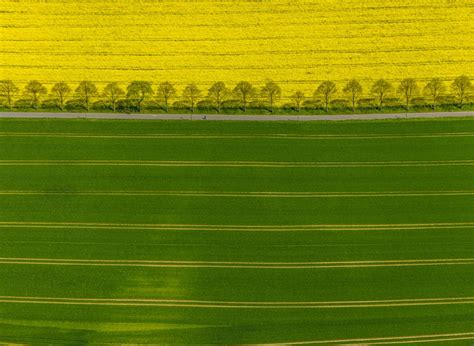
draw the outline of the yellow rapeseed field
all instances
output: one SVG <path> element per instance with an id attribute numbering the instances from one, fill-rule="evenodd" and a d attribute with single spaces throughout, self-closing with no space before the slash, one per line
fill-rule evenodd
<path id="1" fill-rule="evenodd" d="M 53 82 L 64 81 L 74 84 L 81 80 L 94 80 L 101 86 L 107 81 L 118 81 L 124 86 L 133 79 L 148 80 L 156 83 L 169 80 L 181 90 L 186 83 L 195 82 L 204 88 L 216 81 L 222 80 L 231 87 L 240 80 L 247 80 L 260 86 L 266 79 L 272 79 L 281 84 L 284 94 L 288 95 L 298 89 L 311 93 L 322 80 L 334 80 L 341 90 L 343 82 L 353 78 L 359 79 L 366 88 L 376 79 L 383 77 L 395 81 L 409 76 L 422 81 L 438 76 L 449 81 L 462 74 L 474 75 L 474 0 L 335 0 L 301 1 L 294 0 L 214 1 L 60 0 L 0 0 L 0 79 L 10 79 L 22 86 L 31 79 L 40 80 L 50 86 Z"/>

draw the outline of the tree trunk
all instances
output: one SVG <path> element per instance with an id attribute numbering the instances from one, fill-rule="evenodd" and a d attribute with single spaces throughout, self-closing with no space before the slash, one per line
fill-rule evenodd
<path id="1" fill-rule="evenodd" d="M 89 103 L 89 98 L 87 94 L 85 96 L 86 109 L 88 112 L 90 108 Z"/>

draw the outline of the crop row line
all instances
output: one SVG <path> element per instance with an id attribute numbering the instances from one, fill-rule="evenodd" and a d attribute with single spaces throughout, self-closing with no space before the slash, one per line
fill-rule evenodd
<path id="1" fill-rule="evenodd" d="M 125 223 L 105 223 L 83 222 L 64 222 L 12 221 L 0 221 L 0 228 L 47 228 L 70 229 L 91 229 L 114 230 L 132 230 L 177 231 L 202 231 L 225 232 L 300 232 L 323 231 L 371 231 L 394 230 L 425 230 L 474 228 L 474 222 L 455 222 L 421 223 L 389 224 L 319 224 L 297 225 L 228 225 L 182 224 L 147 224 Z"/>
<path id="2" fill-rule="evenodd" d="M 395 345 L 404 344 L 429 343 L 438 343 L 444 341 L 474 340 L 474 332 L 468 332 L 464 333 L 435 334 L 427 335 L 398 336 L 386 337 L 362 338 L 322 340 L 300 341 L 289 341 L 278 343 L 277 344 L 305 345 L 306 344 L 320 344 L 329 345 L 333 344 L 342 345 L 384 345 L 397 344 Z M 276 344 L 261 344 L 267 346 L 272 346 Z"/>
<path id="3" fill-rule="evenodd" d="M 330 135 L 290 134 L 225 134 L 161 134 L 112 134 L 90 133 L 65 133 L 43 132 L 36 133 L 34 132 L 0 132 L 0 137 L 39 137 L 43 138 L 47 137 L 60 138 L 90 138 L 113 139 L 277 139 L 331 140 L 349 140 L 382 139 L 430 138 L 474 137 L 474 132 L 440 133 L 393 134 L 346 134 Z"/>
<path id="4" fill-rule="evenodd" d="M 389 307 L 423 306 L 444 305 L 459 305 L 474 304 L 474 297 L 438 298 L 416 299 L 383 300 L 357 301 L 301 302 L 259 302 L 251 301 L 247 302 L 239 301 L 221 301 L 187 300 L 153 299 L 131 299 L 109 298 L 76 298 L 42 297 L 0 296 L 0 303 L 49 304 L 73 305 L 126 306 L 147 306 L 172 307 L 205 308 L 215 308 L 226 309 L 230 308 L 249 309 L 323 309 L 346 308 L 366 308 Z"/>
<path id="5" fill-rule="evenodd" d="M 157 268 L 217 268 L 240 269 L 333 269 L 342 268 L 346 269 L 357 268 L 402 267 L 428 266 L 474 265 L 474 259 L 437 259 L 421 260 L 355 261 L 323 262 L 249 262 L 197 261 L 174 261 L 142 260 L 102 260 L 80 259 L 27 258 L 0 258 L 0 264 L 17 265 L 36 265 L 59 266 L 87 266 L 110 267 L 134 267 Z"/>
<path id="6" fill-rule="evenodd" d="M 367 197 L 418 197 L 441 196 L 470 196 L 474 195 L 474 190 L 454 191 L 392 191 L 370 192 L 297 192 L 298 191 L 290 192 L 279 192 L 237 191 L 163 191 L 152 190 L 132 191 L 72 191 L 21 190 L 0 190 L 0 195 L 7 196 L 172 196 L 195 197 L 232 197 L 255 198 L 344 198 Z"/>
<path id="7" fill-rule="evenodd" d="M 261 161 L 172 161 L 118 160 L 0 160 L 0 166 L 147 166 L 170 167 L 246 167 L 269 168 L 342 168 L 365 167 L 422 167 L 445 166 L 474 166 L 474 160 L 448 160 L 432 161 L 428 160 L 414 161 L 382 161 L 352 162 L 348 161 L 332 162 L 283 162 Z"/>

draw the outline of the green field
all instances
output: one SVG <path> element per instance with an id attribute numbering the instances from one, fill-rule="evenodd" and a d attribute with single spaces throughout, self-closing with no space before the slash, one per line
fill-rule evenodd
<path id="1" fill-rule="evenodd" d="M 123 343 L 228 343 L 415 344 L 472 345 L 474 331 L 474 119 L 322 123 L 46 120 L 0 119 L 0 342 L 44 344 Z"/>

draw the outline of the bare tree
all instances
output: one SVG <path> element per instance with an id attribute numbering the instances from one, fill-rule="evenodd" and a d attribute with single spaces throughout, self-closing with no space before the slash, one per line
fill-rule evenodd
<path id="1" fill-rule="evenodd" d="M 90 105 L 92 98 L 97 96 L 98 95 L 98 91 L 96 86 L 93 82 L 89 81 L 82 81 L 76 89 L 75 91 L 78 98 L 83 105 L 86 110 L 89 111 L 90 109 Z"/>
<path id="2" fill-rule="evenodd" d="M 469 77 L 465 75 L 464 75 L 455 79 L 453 83 L 452 82 L 451 87 L 459 103 L 459 107 L 462 108 L 464 104 L 464 101 L 468 93 L 472 87 L 472 85 Z"/>
<path id="3" fill-rule="evenodd" d="M 152 87 L 150 82 L 146 81 L 134 81 L 128 85 L 127 90 L 127 98 L 132 102 L 134 102 L 139 113 L 141 111 L 142 103 L 147 99 L 153 95 Z"/>
<path id="4" fill-rule="evenodd" d="M 373 84 L 371 91 L 377 98 L 379 110 L 382 110 L 384 105 L 385 100 L 387 96 L 392 90 L 393 88 L 391 84 L 387 81 L 383 79 L 380 79 Z"/>
<path id="5" fill-rule="evenodd" d="M 117 103 L 120 98 L 125 95 L 125 93 L 123 89 L 119 87 L 118 83 L 114 82 L 111 82 L 106 85 L 103 91 L 103 97 L 108 101 L 109 105 L 113 112 L 115 112 Z"/>
<path id="6" fill-rule="evenodd" d="M 398 88 L 398 93 L 402 95 L 404 99 L 405 103 L 406 110 L 408 111 L 410 107 L 411 103 L 411 101 L 416 94 L 418 90 L 418 86 L 416 80 L 412 78 L 402 79 Z"/>
<path id="7" fill-rule="evenodd" d="M 281 90 L 280 86 L 273 81 L 271 80 L 270 80 L 265 83 L 264 87 L 262 87 L 261 92 L 263 96 L 267 98 L 271 112 L 273 112 L 274 104 L 279 98 L 281 95 Z"/>
<path id="8" fill-rule="evenodd" d="M 31 98 L 32 105 L 35 110 L 39 109 L 38 108 L 41 97 L 47 94 L 47 90 L 40 81 L 33 80 L 28 83 L 25 88 L 25 94 L 29 97 Z"/>
<path id="9" fill-rule="evenodd" d="M 251 83 L 244 81 L 240 81 L 233 90 L 233 92 L 239 99 L 241 103 L 243 112 L 246 112 L 248 100 L 256 96 L 256 90 L 252 85 Z"/>
<path id="10" fill-rule="evenodd" d="M 158 97 L 165 102 L 165 111 L 168 112 L 168 104 L 170 99 L 176 94 L 176 90 L 173 85 L 169 82 L 164 82 L 160 84 L 159 84 L 157 92 Z"/>
<path id="11" fill-rule="evenodd" d="M 211 86 L 211 87 L 208 91 L 208 97 L 215 106 L 218 113 L 219 112 L 220 112 L 223 101 L 224 101 L 228 98 L 230 94 L 230 90 L 226 87 L 224 82 L 218 82 Z"/>
<path id="12" fill-rule="evenodd" d="M 58 106 L 61 110 L 64 110 L 64 107 L 65 101 L 67 97 L 71 92 L 71 88 L 64 82 L 59 82 L 54 84 L 51 90 L 52 94 L 55 99 Z"/>
<path id="13" fill-rule="evenodd" d="M 344 88 L 343 91 L 349 98 L 351 103 L 353 113 L 355 113 L 356 106 L 363 92 L 363 89 L 361 85 L 357 80 L 353 79 L 348 82 Z"/>
<path id="14" fill-rule="evenodd" d="M 0 98 L 6 101 L 6 103 L 7 107 L 11 110 L 12 109 L 12 105 L 13 99 L 17 93 L 18 93 L 19 89 L 11 80 L 4 80 L 0 81 Z"/>
<path id="15" fill-rule="evenodd" d="M 305 96 L 303 92 L 298 90 L 291 96 L 292 101 L 294 102 L 297 108 L 297 111 L 300 112 L 301 108 L 301 106 L 305 98 Z"/>
<path id="16" fill-rule="evenodd" d="M 427 83 L 424 89 L 424 93 L 430 97 L 432 104 L 432 108 L 435 109 L 440 100 L 441 94 L 446 91 L 446 87 L 440 78 L 434 78 L 429 82 Z"/>
<path id="17" fill-rule="evenodd" d="M 191 107 L 191 111 L 194 113 L 195 109 L 195 105 L 197 101 L 201 96 L 202 93 L 200 89 L 194 84 L 190 84 L 185 87 L 185 88 L 182 96 L 186 103 L 187 102 Z"/>
<path id="18" fill-rule="evenodd" d="M 331 100 L 333 95 L 337 92 L 337 88 L 334 82 L 330 81 L 323 81 L 319 86 L 316 91 L 315 90 L 314 96 L 321 95 L 323 95 L 325 104 L 325 109 L 327 113 L 329 109 L 329 104 Z"/>

